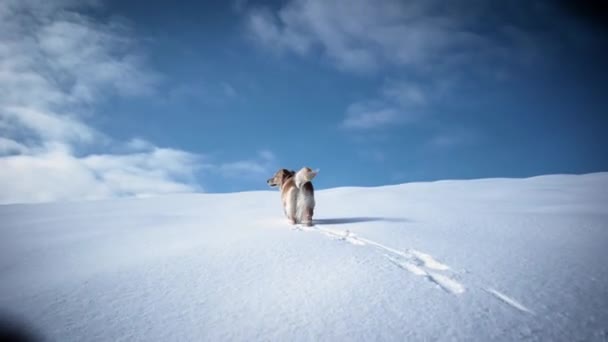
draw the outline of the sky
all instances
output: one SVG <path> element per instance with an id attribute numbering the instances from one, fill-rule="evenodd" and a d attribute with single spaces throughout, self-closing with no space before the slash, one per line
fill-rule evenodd
<path id="1" fill-rule="evenodd" d="M 181 192 L 231 192 L 269 189 L 265 182 L 277 169 L 321 168 L 314 185 L 319 189 L 347 186 L 376 186 L 423 181 L 501 177 L 527 177 L 545 174 L 608 172 L 608 123 L 606 6 L 600 1 L 543 1 L 495 2 L 472 0 L 458 2 L 385 0 L 333 1 L 329 0 L 166 2 L 145 1 L 1 0 L 0 5 L 0 203 L 58 201 L 154 195 Z"/>

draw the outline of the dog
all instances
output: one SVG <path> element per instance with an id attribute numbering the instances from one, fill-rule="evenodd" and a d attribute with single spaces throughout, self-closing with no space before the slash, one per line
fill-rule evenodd
<path id="1" fill-rule="evenodd" d="M 267 180 L 267 184 L 272 187 L 278 186 L 281 193 L 281 199 L 284 213 L 290 224 L 294 225 L 298 223 L 301 223 L 307 226 L 312 226 L 315 205 L 314 192 L 314 188 L 311 180 L 318 174 L 318 170 L 313 171 L 310 167 L 304 167 L 297 172 L 283 168 L 278 170 L 271 178 Z"/>
<path id="2" fill-rule="evenodd" d="M 313 218 L 315 205 L 314 188 L 312 181 L 315 178 L 319 171 L 318 169 L 313 171 L 310 167 L 304 167 L 295 174 L 295 184 L 298 189 L 298 196 L 296 204 L 296 216 L 299 220 L 299 222 L 307 226 L 313 226 Z"/>

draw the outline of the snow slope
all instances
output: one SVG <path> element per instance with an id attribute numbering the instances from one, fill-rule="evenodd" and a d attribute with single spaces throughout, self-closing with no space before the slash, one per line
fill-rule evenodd
<path id="1" fill-rule="evenodd" d="M 277 191 L 224 194 L 173 195 L 164 197 L 87 202 L 0 206 L 0 314 L 7 322 L 20 323 L 29 331 L 54 341 L 392 341 L 445 340 L 488 341 L 492 340 L 601 341 L 608 340 L 608 268 L 606 262 L 608 239 L 608 172 L 583 175 L 555 175 L 521 179 L 490 179 L 407 184 L 373 188 L 341 188 L 317 191 L 316 227 L 295 229 L 283 219 Z"/>

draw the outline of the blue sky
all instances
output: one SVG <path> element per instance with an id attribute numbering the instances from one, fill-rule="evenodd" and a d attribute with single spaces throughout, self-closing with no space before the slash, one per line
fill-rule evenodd
<path id="1" fill-rule="evenodd" d="M 193 191 L 222 192 L 266 189 L 265 180 L 279 167 L 296 169 L 305 165 L 321 169 L 316 187 L 371 186 L 418 181 L 496 177 L 525 177 L 543 174 L 608 171 L 605 85 L 608 80 L 606 26 L 598 19 L 606 9 L 586 0 L 573 7 L 566 2 L 534 1 L 513 3 L 473 1 L 455 3 L 386 0 L 349 2 L 312 0 L 269 2 L 239 1 L 214 2 L 62 1 L 5 1 L 0 6 L 0 187 L 1 203 L 103 198 Z"/>

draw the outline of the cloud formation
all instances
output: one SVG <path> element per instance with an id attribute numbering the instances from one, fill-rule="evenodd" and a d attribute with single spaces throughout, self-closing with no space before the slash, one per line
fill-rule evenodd
<path id="1" fill-rule="evenodd" d="M 94 115 L 104 115 L 93 111 L 94 105 L 112 96 L 137 96 L 153 93 L 160 76 L 147 69 L 127 26 L 117 18 L 104 21 L 95 20 L 80 13 L 81 9 L 94 9 L 96 2 L 74 1 L 56 1 L 6 0 L 0 4 L 0 203 L 28 202 L 103 198 L 119 196 L 138 196 L 179 192 L 202 191 L 195 179 L 195 173 L 205 166 L 201 155 L 170 148 L 160 148 L 142 139 L 136 139 L 126 142 L 115 141 L 86 122 Z M 109 146 L 124 152 L 81 155 L 79 151 L 86 147 Z"/>
<path id="2" fill-rule="evenodd" d="M 445 53 L 455 48 L 470 48 L 483 46 L 485 39 L 475 33 L 462 21 L 449 15 L 450 8 L 438 1 L 408 1 L 386 0 L 372 1 L 358 0 L 352 1 L 292 0 L 275 13 L 264 7 L 251 9 L 247 17 L 247 25 L 252 35 L 259 43 L 279 52 L 289 51 L 304 56 L 319 52 L 334 65 L 340 69 L 357 72 L 369 72 L 388 65 L 426 67 L 447 58 Z"/>
<path id="3" fill-rule="evenodd" d="M 157 148 L 145 152 L 126 154 L 100 154 L 77 157 L 62 145 L 54 147 L 48 147 L 37 153 L 16 154 L 0 158 L 0 183 L 2 187 L 0 194 L 0 203 L 30 202 L 87 199 L 97 199 L 121 196 L 142 196 L 166 193 L 189 192 L 197 190 L 192 184 L 193 170 L 199 156 L 175 149 Z"/>
<path id="4" fill-rule="evenodd" d="M 222 176 L 230 178 L 231 177 L 245 177 L 255 179 L 259 179 L 268 175 L 276 166 L 277 158 L 271 151 L 267 150 L 258 151 L 256 158 L 232 162 L 223 163 L 218 165 L 212 166 L 212 170 L 219 172 Z"/>
<path id="5" fill-rule="evenodd" d="M 383 0 L 375 1 L 357 0 L 348 2 L 316 0 L 291 0 L 275 12 L 263 7 L 252 7 L 246 17 L 247 27 L 253 39 L 261 45 L 279 54 L 292 53 L 303 57 L 319 55 L 339 70 L 357 74 L 367 74 L 397 68 L 400 72 L 407 71 L 409 75 L 433 79 L 438 70 L 448 68 L 452 65 L 470 61 L 474 57 L 466 55 L 462 51 L 475 51 L 474 54 L 492 54 L 494 48 L 483 36 L 476 33 L 463 15 L 455 12 L 446 4 L 436 1 L 411 1 Z M 347 106 L 341 127 L 354 130 L 380 129 L 396 124 L 411 123 L 422 117 L 423 109 L 433 103 L 434 82 L 423 86 L 421 82 L 411 81 L 416 77 L 408 77 L 385 83 L 378 97 L 354 102 Z"/>
<path id="6" fill-rule="evenodd" d="M 473 0 L 455 3 L 433 0 L 425 1 L 379 0 L 375 1 L 363 0 L 344 1 L 330 0 L 290 0 L 277 9 L 253 4 L 244 12 L 248 35 L 258 45 L 279 55 L 289 54 L 301 57 L 317 57 L 338 70 L 356 75 L 390 77 L 392 81 L 386 81 L 376 98 L 360 100 L 347 105 L 341 127 L 357 130 L 368 130 L 415 122 L 424 117 L 422 108 L 429 109 L 441 101 L 447 90 L 456 94 L 460 88 L 448 85 L 462 83 L 471 84 L 474 80 L 484 78 L 495 82 L 507 78 L 511 67 L 540 59 L 543 54 L 556 51 L 556 47 L 547 45 L 547 35 L 559 36 L 556 42 L 574 36 L 558 24 L 560 16 L 553 5 L 541 2 L 527 3 L 495 3 Z M 525 22 L 532 17 L 535 23 Z"/>
<path id="7" fill-rule="evenodd" d="M 429 98 L 426 90 L 421 85 L 410 82 L 402 82 L 387 82 L 381 90 L 379 95 L 375 98 L 350 104 L 346 111 L 346 116 L 342 123 L 342 127 L 351 130 L 359 130 L 382 129 L 392 125 L 413 122 L 423 117 Z"/>

